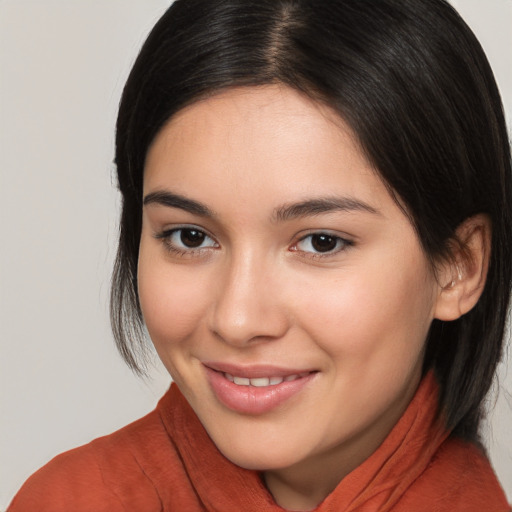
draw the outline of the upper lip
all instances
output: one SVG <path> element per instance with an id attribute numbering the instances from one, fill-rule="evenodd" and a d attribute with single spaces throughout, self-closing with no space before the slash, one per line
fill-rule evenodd
<path id="1" fill-rule="evenodd" d="M 275 377 L 284 377 L 292 375 L 298 375 L 315 371 L 316 370 L 305 368 L 290 368 L 267 364 L 261 364 L 243 365 L 224 362 L 203 362 L 203 365 L 213 370 L 239 377 L 252 378 Z"/>

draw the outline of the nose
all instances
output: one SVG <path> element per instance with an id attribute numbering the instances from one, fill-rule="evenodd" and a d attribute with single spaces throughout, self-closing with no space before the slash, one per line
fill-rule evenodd
<path id="1" fill-rule="evenodd" d="M 210 330 L 225 342 L 231 345 L 240 347 L 252 343 L 274 340 L 283 336 L 288 328 L 288 317 L 285 305 L 280 299 L 282 287 L 279 283 L 279 271 L 268 258 L 245 254 L 241 254 L 227 263 L 218 276 L 218 290 L 216 294 L 210 317 Z"/>

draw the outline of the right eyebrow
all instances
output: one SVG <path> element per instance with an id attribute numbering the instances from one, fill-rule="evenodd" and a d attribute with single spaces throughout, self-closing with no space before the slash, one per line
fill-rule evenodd
<path id="1" fill-rule="evenodd" d="M 162 206 L 181 209 L 195 215 L 206 217 L 215 217 L 215 214 L 204 204 L 177 194 L 166 191 L 157 191 L 150 193 L 144 197 L 143 204 L 145 206 L 152 204 L 156 204 Z"/>

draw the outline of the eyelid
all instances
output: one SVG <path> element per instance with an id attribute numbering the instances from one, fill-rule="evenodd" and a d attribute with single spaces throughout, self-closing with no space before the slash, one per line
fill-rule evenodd
<path id="1" fill-rule="evenodd" d="M 210 238 L 216 241 L 215 237 L 209 231 L 209 230 L 199 225 L 193 224 L 188 224 L 184 223 L 182 224 L 178 224 L 163 228 L 158 230 L 154 232 L 154 237 L 158 239 L 159 238 L 163 238 L 177 231 L 182 230 L 195 230 L 199 231 L 203 233 Z"/>
<path id="2" fill-rule="evenodd" d="M 205 229 L 199 226 L 191 224 L 185 224 L 181 225 L 176 225 L 159 231 L 153 234 L 155 239 L 161 240 L 164 245 L 166 250 L 170 253 L 178 256 L 193 257 L 210 250 L 219 248 L 220 246 L 216 239 Z M 184 230 L 188 230 L 197 231 L 202 233 L 209 239 L 215 244 L 201 247 L 180 247 L 176 246 L 171 243 L 171 237 L 178 232 Z"/>
<path id="3" fill-rule="evenodd" d="M 298 237 L 297 241 L 293 243 L 289 250 L 299 253 L 304 257 L 316 259 L 334 257 L 347 250 L 355 244 L 354 238 L 347 235 L 338 233 L 328 229 L 323 230 L 318 230 L 310 231 Z M 338 241 L 342 242 L 342 247 L 329 251 L 324 252 L 308 251 L 302 250 L 297 247 L 299 243 L 316 235 L 326 235 Z"/>

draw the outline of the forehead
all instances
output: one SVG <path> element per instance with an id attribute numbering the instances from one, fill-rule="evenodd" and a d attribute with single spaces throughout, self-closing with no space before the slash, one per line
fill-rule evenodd
<path id="1" fill-rule="evenodd" d="M 269 86 L 230 89 L 210 98 L 198 101 L 177 113 L 160 131 L 148 152 L 144 178 L 144 195 L 160 188 L 172 188 L 174 192 L 185 194 L 193 193 L 196 199 L 208 203 L 215 200 L 226 201 L 227 197 L 245 210 L 252 205 L 261 207 L 270 199 L 286 202 L 297 200 L 298 196 L 327 196 L 334 195 L 353 196 L 379 207 L 379 203 L 392 201 L 384 184 L 364 155 L 350 127 L 331 109 L 285 86 L 273 85 Z M 255 194 L 260 194 L 255 205 L 253 200 Z"/>
<path id="2" fill-rule="evenodd" d="M 336 139 L 340 138 L 358 148 L 357 139 L 348 125 L 332 108 L 282 84 L 230 88 L 208 97 L 198 100 L 175 113 L 159 132 L 149 150 L 166 139 L 169 143 L 178 133 L 182 136 L 180 143 L 190 141 L 190 136 L 195 139 L 199 135 L 208 135 L 212 142 L 216 135 L 225 144 L 235 139 L 225 138 L 229 130 L 235 131 L 238 136 L 236 144 L 245 136 L 245 149 L 248 151 L 254 146 L 250 143 L 266 144 L 271 147 L 278 143 L 282 148 L 285 141 L 299 141 L 302 130 L 306 128 L 319 130 L 324 138 L 329 130 Z"/>

